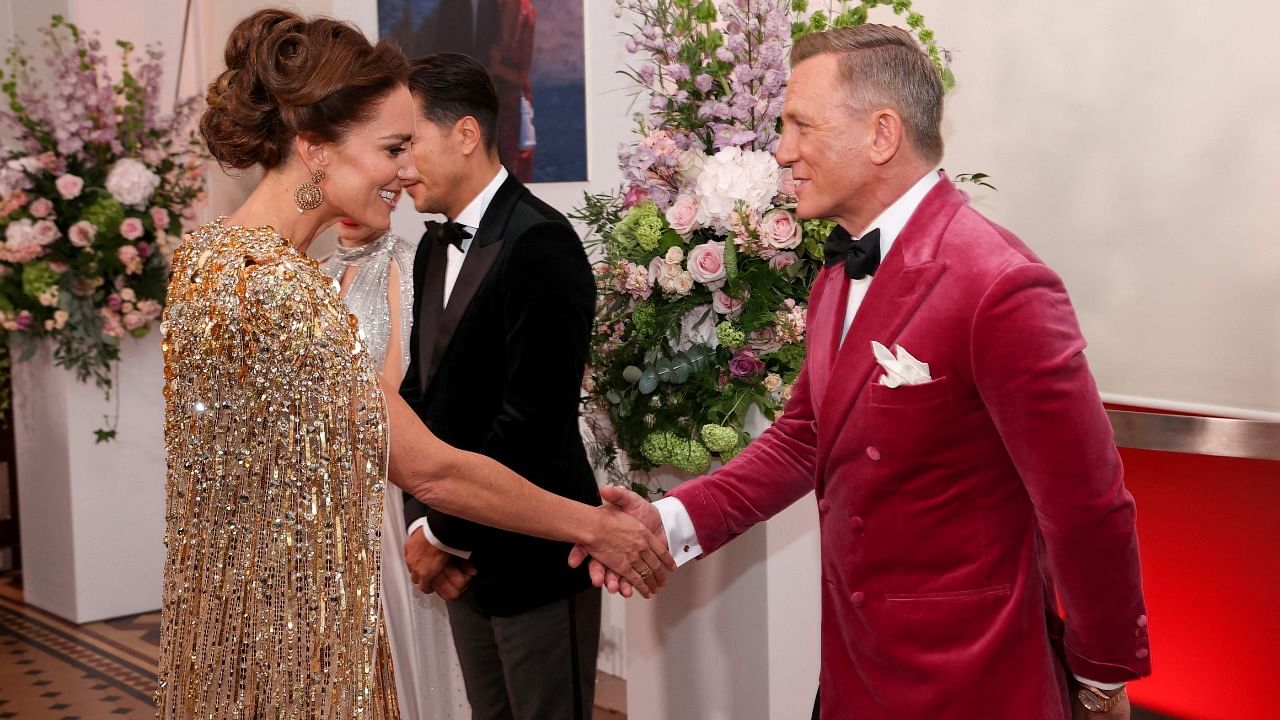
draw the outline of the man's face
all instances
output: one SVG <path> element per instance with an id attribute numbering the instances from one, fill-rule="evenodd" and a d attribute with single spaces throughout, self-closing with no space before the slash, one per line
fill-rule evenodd
<path id="1" fill-rule="evenodd" d="M 783 111 L 783 132 L 775 155 L 779 165 L 791 167 L 796 181 L 797 215 L 802 219 L 819 218 L 842 219 L 857 218 L 859 201 L 874 176 L 875 165 L 869 159 L 867 148 L 874 136 L 871 114 L 853 110 L 848 103 L 849 90 L 840 76 L 838 55 L 827 53 L 808 58 L 795 66 L 788 84 Z M 845 227 L 852 233 L 861 232 L 861 227 Z"/>
<path id="2" fill-rule="evenodd" d="M 420 213 L 438 213 L 452 217 L 463 208 L 455 207 L 463 172 L 463 156 L 456 126 L 441 126 L 427 118 L 423 113 L 421 97 L 414 96 L 416 117 L 411 150 L 414 164 L 420 177 L 417 182 L 405 185 L 404 189 Z"/>

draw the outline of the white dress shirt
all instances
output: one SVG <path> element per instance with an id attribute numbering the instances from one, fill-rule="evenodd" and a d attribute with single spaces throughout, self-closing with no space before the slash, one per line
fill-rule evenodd
<path id="1" fill-rule="evenodd" d="M 508 177 L 508 173 L 505 167 L 499 166 L 499 170 L 485 188 L 452 220 L 466 229 L 472 236 L 463 240 L 461 249 L 450 244 L 446 249 L 447 257 L 442 306 L 447 306 L 458 277 L 482 219 L 498 190 Z M 427 540 L 439 549 L 464 559 L 469 559 L 471 552 L 450 547 L 438 539 L 431 530 L 426 516 L 413 522 L 408 529 L 408 535 L 412 536 L 415 530 L 421 528 Z"/>

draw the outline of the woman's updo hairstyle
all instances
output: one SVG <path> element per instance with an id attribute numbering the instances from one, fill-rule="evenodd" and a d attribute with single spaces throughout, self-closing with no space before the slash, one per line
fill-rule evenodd
<path id="1" fill-rule="evenodd" d="M 327 18 L 306 20 L 294 13 L 278 9 L 264 9 L 242 20 L 232 31 L 225 50 L 226 70 L 208 87 L 207 108 L 200 120 L 200 129 L 211 154 L 225 167 L 244 169 L 259 164 L 268 170 L 282 165 L 288 157 L 296 135 L 323 142 L 339 142 L 352 127 L 371 119 L 384 95 L 407 80 L 408 64 L 399 48 L 384 40 L 373 46 L 354 26 Z"/>

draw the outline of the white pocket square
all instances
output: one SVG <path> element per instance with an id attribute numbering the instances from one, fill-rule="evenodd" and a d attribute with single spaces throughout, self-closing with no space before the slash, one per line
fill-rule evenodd
<path id="1" fill-rule="evenodd" d="M 897 356 L 882 344 L 873 340 L 871 344 L 875 358 L 885 373 L 879 380 L 879 383 L 892 389 L 903 385 L 914 385 L 926 383 L 932 380 L 928 364 L 918 360 L 900 345 L 895 346 L 897 351 Z"/>

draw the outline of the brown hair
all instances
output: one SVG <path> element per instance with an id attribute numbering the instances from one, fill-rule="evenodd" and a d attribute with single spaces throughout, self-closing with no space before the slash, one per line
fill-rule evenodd
<path id="1" fill-rule="evenodd" d="M 352 127 L 372 118 L 380 99 L 407 79 L 408 63 L 397 46 L 382 40 L 375 47 L 352 25 L 327 18 L 306 20 L 290 11 L 266 8 L 242 20 L 229 36 L 225 52 L 226 70 L 207 88 L 207 108 L 200 120 L 200 131 L 213 157 L 226 167 L 242 169 L 258 164 L 269 170 L 286 162 L 294 137 L 300 135 L 323 142 L 339 142 Z"/>
<path id="2" fill-rule="evenodd" d="M 452 127 L 461 117 L 473 116 L 482 133 L 484 147 L 491 152 L 497 149 L 497 118 L 499 111 L 499 100 L 490 74 L 480 62 L 468 55 L 456 53 L 436 53 L 419 58 L 412 63 L 408 80 L 408 86 L 427 119 L 441 127 Z"/>
<path id="3" fill-rule="evenodd" d="M 797 41 L 791 52 L 791 66 L 817 55 L 830 53 L 839 55 L 841 75 L 850 92 L 848 98 L 852 106 L 859 111 L 870 111 L 882 106 L 892 109 L 902 117 L 910 141 L 925 161 L 937 163 L 944 155 L 941 128 L 943 90 L 940 73 L 930 58 L 907 32 L 898 28 L 873 23 L 805 35 Z"/>

